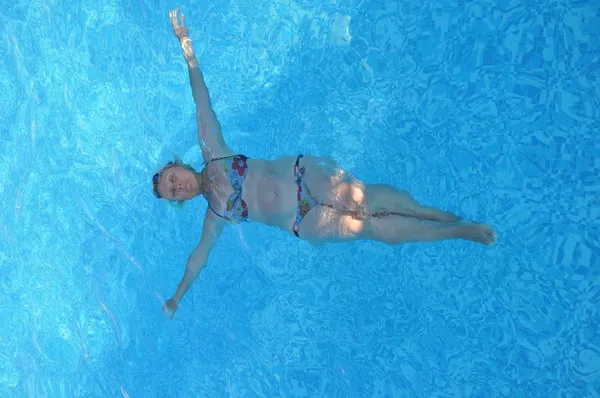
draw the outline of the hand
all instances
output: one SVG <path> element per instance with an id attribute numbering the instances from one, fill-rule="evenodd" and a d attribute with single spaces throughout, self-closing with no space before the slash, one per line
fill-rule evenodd
<path id="1" fill-rule="evenodd" d="M 177 311 L 178 303 L 175 299 L 171 298 L 164 302 L 162 311 L 164 315 L 165 315 L 170 319 L 172 319 L 176 311 Z"/>
<path id="2" fill-rule="evenodd" d="M 177 36 L 180 41 L 189 36 L 188 28 L 184 26 L 184 14 L 181 12 L 180 23 L 178 24 L 177 18 L 179 10 L 178 8 L 170 11 L 169 15 L 174 34 Z"/>

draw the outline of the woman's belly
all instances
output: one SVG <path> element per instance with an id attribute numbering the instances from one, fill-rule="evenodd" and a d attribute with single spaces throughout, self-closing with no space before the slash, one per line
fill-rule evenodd
<path id="1" fill-rule="evenodd" d="M 268 225 L 277 226 L 290 232 L 295 216 L 297 204 L 297 187 L 293 170 L 296 157 L 285 157 L 272 160 L 248 159 L 248 174 L 244 183 L 243 190 L 244 199 L 248 206 L 249 217 L 254 221 L 261 222 Z"/>

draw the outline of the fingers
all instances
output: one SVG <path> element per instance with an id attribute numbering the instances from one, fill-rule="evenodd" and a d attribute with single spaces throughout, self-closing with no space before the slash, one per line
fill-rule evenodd
<path id="1" fill-rule="evenodd" d="M 164 317 L 165 316 L 168 317 L 170 319 L 172 319 L 174 315 L 174 311 L 166 306 L 164 304 L 162 312 Z"/>
<path id="2" fill-rule="evenodd" d="M 171 10 L 169 13 L 170 20 L 173 27 L 177 27 L 177 17 L 179 9 L 179 8 L 174 9 L 176 10 Z M 182 16 L 183 18 L 183 13 Z M 182 20 L 183 22 L 183 19 Z"/>
<path id="3" fill-rule="evenodd" d="M 180 20 L 180 24 L 182 27 L 185 26 L 184 23 L 184 15 L 185 14 L 181 13 Z"/>

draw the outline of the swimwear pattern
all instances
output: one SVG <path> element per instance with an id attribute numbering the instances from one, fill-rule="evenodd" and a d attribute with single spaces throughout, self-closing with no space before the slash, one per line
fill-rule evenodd
<path id="1" fill-rule="evenodd" d="M 247 205 L 242 196 L 242 186 L 248 172 L 247 157 L 243 155 L 236 155 L 227 159 L 224 165 L 224 170 L 234 190 L 234 191 L 227 200 L 224 213 L 222 218 L 235 223 L 240 223 L 243 221 L 248 221 L 248 214 Z"/>
<path id="2" fill-rule="evenodd" d="M 306 184 L 301 180 L 305 171 L 304 167 L 299 168 L 299 162 L 303 155 L 299 155 L 294 166 L 294 173 L 296 177 L 296 183 L 298 187 L 297 198 L 298 202 L 296 212 L 296 217 L 292 227 L 294 234 L 299 238 L 299 226 L 302 220 L 312 208 L 320 204 L 317 200 L 312 197 Z"/>

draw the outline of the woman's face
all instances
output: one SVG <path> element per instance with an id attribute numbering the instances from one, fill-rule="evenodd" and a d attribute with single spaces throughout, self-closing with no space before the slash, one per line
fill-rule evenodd
<path id="1" fill-rule="evenodd" d="M 174 166 L 165 170 L 160 174 L 160 178 L 158 184 L 158 189 L 162 198 L 169 200 L 173 200 L 182 201 L 190 199 L 200 194 L 200 187 L 195 173 L 181 166 Z"/>

